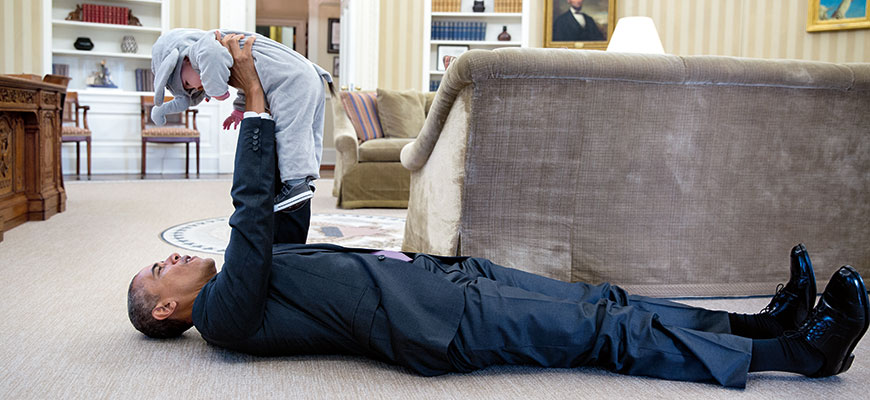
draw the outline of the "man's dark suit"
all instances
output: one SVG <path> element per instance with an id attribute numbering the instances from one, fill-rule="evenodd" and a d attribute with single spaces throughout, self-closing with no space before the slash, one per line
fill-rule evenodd
<path id="1" fill-rule="evenodd" d="M 362 355 L 403 366 L 424 375 L 473 370 L 502 363 L 565 367 L 595 365 L 623 373 L 693 381 L 715 381 L 728 386 L 744 386 L 748 367 L 752 340 L 722 333 L 730 330 L 726 313 L 693 308 L 676 303 L 633 296 L 614 286 L 562 282 L 495 265 L 485 259 L 408 254 L 412 262 L 371 254 L 374 250 L 345 248 L 326 244 L 274 244 L 272 203 L 275 173 L 274 122 L 246 117 L 239 135 L 232 195 L 236 210 L 230 219 L 232 230 L 222 271 L 205 285 L 193 304 L 193 322 L 205 340 L 218 346 L 258 355 L 323 354 L 334 353 Z"/>
<path id="2" fill-rule="evenodd" d="M 585 27 L 581 27 L 573 15 L 571 9 L 556 18 L 553 24 L 553 41 L 601 41 L 606 40 L 605 36 L 600 30 L 593 18 L 585 14 L 582 14 L 585 20 Z"/>

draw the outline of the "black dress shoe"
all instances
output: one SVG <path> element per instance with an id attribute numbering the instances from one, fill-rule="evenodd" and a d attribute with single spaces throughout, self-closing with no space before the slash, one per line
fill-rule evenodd
<path id="1" fill-rule="evenodd" d="M 817 291 L 814 273 L 808 253 L 803 244 L 798 244 L 791 250 L 790 257 L 791 264 L 790 271 L 790 280 L 784 287 L 780 285 L 769 304 L 762 310 L 761 314 L 767 313 L 774 318 L 784 330 L 794 330 L 804 321 L 815 303 Z"/>
<path id="2" fill-rule="evenodd" d="M 833 276 L 826 287 L 817 306 L 796 332 L 790 332 L 785 336 L 806 340 L 809 345 L 819 351 L 824 356 L 824 365 L 811 377 L 824 377 L 838 374 L 847 371 L 855 358 L 852 352 L 870 325 L 870 310 L 866 288 L 862 279 L 855 269 L 848 265 L 840 268 Z"/>

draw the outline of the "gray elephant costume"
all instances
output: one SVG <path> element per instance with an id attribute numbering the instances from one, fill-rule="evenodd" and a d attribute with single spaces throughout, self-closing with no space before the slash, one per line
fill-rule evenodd
<path id="1" fill-rule="evenodd" d="M 298 53 L 284 45 L 256 33 L 225 30 L 219 30 L 221 36 L 237 33 L 257 37 L 252 50 L 255 66 L 265 93 L 268 109 L 276 123 L 275 134 L 277 142 L 278 165 L 282 181 L 319 178 L 319 170 L 322 153 L 322 143 L 325 103 L 324 81 L 332 88 L 332 78 L 330 74 Z M 229 69 L 233 64 L 233 57 L 215 38 L 214 31 L 181 28 L 172 30 L 160 36 L 152 48 L 152 70 L 155 76 L 155 105 L 150 116 L 157 125 L 164 125 L 168 114 L 179 113 L 209 97 L 217 97 L 226 94 L 228 90 Z M 203 91 L 184 88 L 181 77 L 181 66 L 186 56 L 191 65 L 201 76 Z M 244 93 L 239 91 L 233 107 L 239 111 L 244 111 Z M 164 89 L 168 89 L 175 98 L 164 104 Z M 240 42 L 243 48 L 247 39 Z"/>

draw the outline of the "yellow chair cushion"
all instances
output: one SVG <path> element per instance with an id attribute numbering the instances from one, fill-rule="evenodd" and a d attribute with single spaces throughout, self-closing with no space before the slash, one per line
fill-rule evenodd
<path id="1" fill-rule="evenodd" d="M 62 126 L 62 136 L 91 136 L 91 130 L 74 126 Z"/>
<path id="2" fill-rule="evenodd" d="M 184 128 L 174 127 L 164 127 L 160 128 L 154 128 L 146 129 L 142 131 L 142 137 L 199 137 L 199 132 L 196 130 Z"/>

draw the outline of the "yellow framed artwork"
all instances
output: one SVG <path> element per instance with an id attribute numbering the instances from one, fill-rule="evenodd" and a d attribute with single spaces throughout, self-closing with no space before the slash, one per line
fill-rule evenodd
<path id="1" fill-rule="evenodd" d="M 867 12 L 867 6 L 868 0 L 809 0 L 807 27 L 807 32 L 831 31 L 853 29 L 865 29 L 870 28 L 870 17 Z"/>
<path id="2" fill-rule="evenodd" d="M 606 49 L 615 26 L 616 18 L 616 0 L 545 0 L 544 47 L 555 48 Z"/>

